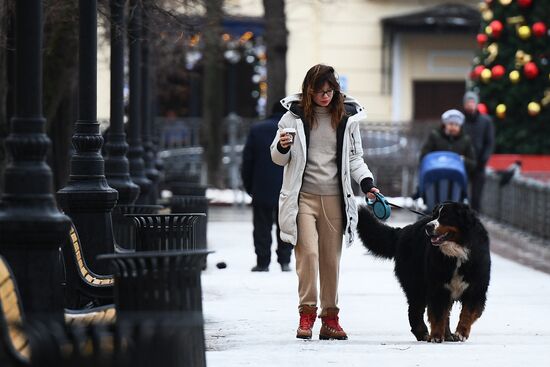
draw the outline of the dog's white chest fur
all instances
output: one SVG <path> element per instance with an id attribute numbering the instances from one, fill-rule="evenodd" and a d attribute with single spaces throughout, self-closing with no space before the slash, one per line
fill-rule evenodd
<path id="1" fill-rule="evenodd" d="M 450 291 L 452 300 L 456 300 L 460 298 L 460 297 L 469 286 L 469 284 L 463 280 L 463 276 L 458 274 L 458 270 L 462 264 L 462 260 L 457 260 L 457 264 L 450 282 L 445 284 L 444 287 Z"/>
<path id="2" fill-rule="evenodd" d="M 461 263 L 468 260 L 470 254 L 468 249 L 463 247 L 452 241 L 445 241 L 439 247 L 441 252 L 445 255 L 450 257 L 454 257 L 458 259 L 459 263 L 457 263 L 457 267 L 460 267 Z"/>

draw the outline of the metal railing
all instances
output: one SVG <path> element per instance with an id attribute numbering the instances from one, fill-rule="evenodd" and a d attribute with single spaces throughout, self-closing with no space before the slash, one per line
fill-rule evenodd
<path id="1" fill-rule="evenodd" d="M 157 118 L 156 123 L 156 128 L 159 144 L 159 157 L 164 162 L 165 182 L 183 182 L 204 184 L 206 180 L 206 168 L 203 161 L 203 148 L 200 144 L 200 118 L 169 119 Z M 222 149 L 222 169 L 220 173 L 223 177 L 226 187 L 234 189 L 241 187 L 239 171 L 242 159 L 242 150 L 247 137 L 250 126 L 253 120 L 249 118 L 242 118 L 236 115 L 230 115 L 224 119 L 222 126 L 224 130 L 224 139 L 225 143 Z"/>
<path id="2" fill-rule="evenodd" d="M 499 222 L 508 224 L 527 233 L 540 237 L 546 240 L 550 239 L 550 184 L 544 182 L 537 179 L 524 176 L 519 176 L 512 179 L 507 185 L 500 186 L 500 177 L 494 172 L 488 172 L 482 200 L 482 213 Z"/>
<path id="3" fill-rule="evenodd" d="M 368 124 L 363 125 L 361 131 L 364 154 L 364 159 L 373 173 L 376 185 L 382 189 L 385 195 L 390 197 L 401 196 L 411 196 L 417 191 L 418 181 L 419 152 L 431 129 L 437 126 L 437 122 L 427 121 L 415 123 L 392 123 Z"/>

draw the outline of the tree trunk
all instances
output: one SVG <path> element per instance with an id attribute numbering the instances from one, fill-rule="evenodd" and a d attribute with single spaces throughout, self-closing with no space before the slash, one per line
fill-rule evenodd
<path id="1" fill-rule="evenodd" d="M 220 174 L 222 166 L 223 128 L 223 103 L 224 98 L 223 73 L 224 64 L 223 59 L 223 53 L 221 41 L 221 32 L 222 10 L 223 0 L 210 0 L 206 2 L 206 22 L 203 33 L 204 37 L 205 45 L 203 57 L 204 63 L 203 94 L 203 120 L 201 126 L 201 142 L 204 150 L 203 161 L 207 167 L 207 185 L 218 188 L 223 188 L 223 176 Z"/>
<path id="2" fill-rule="evenodd" d="M 76 112 L 76 103 L 78 70 L 77 66 L 78 54 L 78 1 L 53 4 L 45 8 L 44 45 L 44 68 L 43 72 L 44 84 L 44 115 L 47 121 L 46 131 L 52 142 L 48 156 L 48 162 L 53 172 L 54 184 L 54 190 L 57 191 L 66 185 L 68 179 L 71 145 L 71 137 L 73 133 L 73 127 L 77 117 Z"/>
<path id="3" fill-rule="evenodd" d="M 266 107 L 269 116 L 272 106 L 286 96 L 286 60 L 288 31 L 286 27 L 285 4 L 285 0 L 263 0 L 264 8 L 266 53 L 267 57 L 267 98 Z"/>

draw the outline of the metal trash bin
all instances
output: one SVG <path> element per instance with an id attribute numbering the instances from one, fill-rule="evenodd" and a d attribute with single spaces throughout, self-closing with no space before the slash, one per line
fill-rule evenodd
<path id="1" fill-rule="evenodd" d="M 194 183 L 182 182 L 175 182 L 169 184 L 170 189 L 173 195 L 184 196 L 201 196 L 206 197 L 206 186 Z"/>
<path id="2" fill-rule="evenodd" d="M 200 244 L 197 240 L 197 224 L 200 219 L 207 215 L 203 213 L 178 213 L 174 214 L 127 214 L 126 217 L 131 218 L 135 224 L 136 251 L 156 251 L 179 250 L 190 250 L 202 248 Z"/>
<path id="3" fill-rule="evenodd" d="M 177 214 L 178 213 L 205 213 L 204 217 L 199 218 L 196 224 L 196 237 L 195 237 L 197 248 L 206 249 L 207 247 L 207 228 L 208 206 L 208 199 L 204 196 L 180 195 L 174 195 L 170 200 L 171 213 Z"/>
<path id="4" fill-rule="evenodd" d="M 186 360 L 181 365 L 188 366 L 205 366 L 204 320 L 202 310 L 201 270 L 209 251 L 203 250 L 170 250 L 168 251 L 152 251 L 129 253 L 100 255 L 100 259 L 110 259 L 115 268 L 115 303 L 117 310 L 117 323 L 137 323 L 145 327 L 146 320 L 162 320 L 169 323 L 173 320 L 179 320 L 180 326 L 177 336 L 184 340 L 177 351 L 177 356 Z"/>
<path id="5" fill-rule="evenodd" d="M 157 214 L 159 210 L 164 207 L 160 205 L 117 205 L 112 212 L 113 230 L 116 246 L 125 250 L 132 250 L 136 248 L 135 246 L 136 242 L 135 235 L 134 223 L 132 219 L 127 217 L 126 214 Z"/>

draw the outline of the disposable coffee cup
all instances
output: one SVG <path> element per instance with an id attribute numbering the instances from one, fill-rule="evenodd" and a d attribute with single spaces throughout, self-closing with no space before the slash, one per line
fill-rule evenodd
<path id="1" fill-rule="evenodd" d="M 286 134 L 290 136 L 290 143 L 292 144 L 294 142 L 294 138 L 296 134 L 296 129 L 294 128 L 284 128 L 283 131 Z"/>

